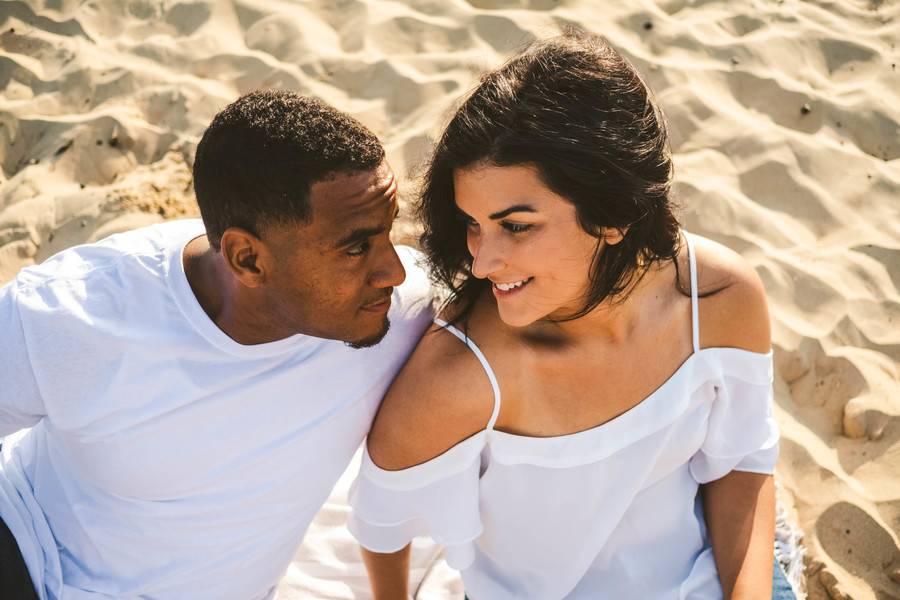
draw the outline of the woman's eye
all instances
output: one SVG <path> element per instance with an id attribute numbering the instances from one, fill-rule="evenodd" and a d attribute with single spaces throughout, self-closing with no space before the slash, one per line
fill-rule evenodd
<path id="1" fill-rule="evenodd" d="M 464 217 L 463 220 L 465 224 L 467 229 L 471 230 L 478 229 L 479 227 L 478 222 L 473 219 L 470 217 Z"/>
<path id="2" fill-rule="evenodd" d="M 478 225 L 474 219 L 468 215 L 460 211 L 457 211 L 456 218 L 463 223 L 464 223 L 467 228 L 477 227 Z"/>
<path id="3" fill-rule="evenodd" d="M 523 224 L 504 222 L 502 225 L 504 229 L 514 234 L 523 233 L 531 229 L 532 225 L 528 224 Z"/>
<path id="4" fill-rule="evenodd" d="M 366 254 L 370 248 L 370 242 L 366 241 L 352 247 L 347 250 L 347 255 L 354 257 L 358 257 L 362 256 Z"/>

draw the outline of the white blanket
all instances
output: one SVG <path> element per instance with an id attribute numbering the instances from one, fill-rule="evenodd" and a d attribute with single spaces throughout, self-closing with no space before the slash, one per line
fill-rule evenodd
<path id="1" fill-rule="evenodd" d="M 372 597 L 358 545 L 345 527 L 349 511 L 347 496 L 351 484 L 358 471 L 361 453 L 357 452 L 356 456 L 337 484 L 329 499 L 315 518 L 300 549 L 294 558 L 278 589 L 278 600 L 331 600 L 368 599 Z M 457 572 L 448 567 L 442 558 L 440 548 L 430 538 L 414 540 L 411 561 L 411 588 L 417 600 L 461 600 L 465 594 Z"/>

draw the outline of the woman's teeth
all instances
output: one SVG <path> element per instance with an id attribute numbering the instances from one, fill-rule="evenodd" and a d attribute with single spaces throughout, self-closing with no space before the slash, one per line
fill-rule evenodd
<path id="1" fill-rule="evenodd" d="M 505 283 L 494 283 L 494 286 L 498 289 L 502 291 L 507 291 L 518 288 L 529 282 L 532 279 L 529 278 L 515 282 Z"/>

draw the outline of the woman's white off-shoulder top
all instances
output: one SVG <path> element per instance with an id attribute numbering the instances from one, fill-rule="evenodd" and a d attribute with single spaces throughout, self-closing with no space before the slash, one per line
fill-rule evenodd
<path id="1" fill-rule="evenodd" d="M 487 428 L 425 463 L 399 471 L 382 470 L 364 452 L 361 471 L 351 491 L 350 531 L 364 547 L 377 552 L 396 552 L 416 536 L 430 536 L 444 546 L 448 565 L 460 570 L 469 597 L 473 600 L 538 599 L 721 599 L 722 593 L 698 495 L 698 485 L 721 478 L 733 470 L 772 474 L 778 454 L 778 429 L 772 415 L 772 355 L 725 347 L 699 348 L 696 262 L 691 237 L 687 236 L 691 274 L 693 353 L 668 380 L 635 407 L 600 426 L 573 434 L 546 438 L 525 437 L 493 430 L 502 397 L 491 366 L 474 343 L 455 328 L 438 321 L 476 353 L 490 379 L 496 402 Z"/>

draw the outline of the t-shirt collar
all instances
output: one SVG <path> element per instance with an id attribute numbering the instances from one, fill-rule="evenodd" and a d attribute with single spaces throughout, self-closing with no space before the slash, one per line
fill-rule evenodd
<path id="1" fill-rule="evenodd" d="M 249 357 L 262 357 L 279 355 L 305 348 L 310 351 L 319 344 L 328 340 L 302 334 L 296 334 L 283 339 L 265 343 L 250 345 L 238 343 L 218 327 L 208 316 L 193 293 L 184 270 L 183 251 L 188 242 L 205 233 L 201 220 L 196 220 L 197 228 L 190 228 L 189 235 L 171 246 L 168 250 L 166 278 L 176 304 L 184 317 L 199 334 L 212 344 L 223 351 L 233 355 Z"/>

